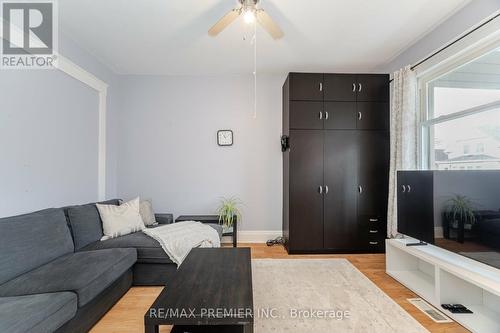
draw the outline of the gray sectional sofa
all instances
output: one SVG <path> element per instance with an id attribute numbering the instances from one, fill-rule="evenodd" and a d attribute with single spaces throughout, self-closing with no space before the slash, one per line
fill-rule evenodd
<path id="1" fill-rule="evenodd" d="M 128 290 L 133 285 L 165 285 L 176 271 L 177 267 L 167 256 L 157 241 L 140 232 L 100 242 L 102 235 L 102 222 L 94 203 L 92 203 L 83 205 L 48 209 L 28 214 L 0 219 L 0 332 L 87 332 Z M 172 223 L 171 215 L 159 213 L 156 217 L 158 224 Z M 103 203 L 119 205 L 119 200 L 111 200 Z M 222 235 L 222 228 L 217 225 L 211 225 Z"/>

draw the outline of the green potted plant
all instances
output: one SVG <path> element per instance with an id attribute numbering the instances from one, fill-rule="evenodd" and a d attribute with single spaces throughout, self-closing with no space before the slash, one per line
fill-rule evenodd
<path id="1" fill-rule="evenodd" d="M 219 206 L 216 211 L 219 216 L 219 223 L 223 225 L 224 230 L 232 228 L 233 224 L 236 219 L 241 221 L 241 212 L 239 207 L 242 203 L 239 199 L 235 197 L 229 198 L 221 198 Z"/>
<path id="2" fill-rule="evenodd" d="M 449 228 L 458 229 L 463 228 L 462 233 L 466 229 L 471 230 L 476 222 L 475 205 L 472 200 L 467 197 L 463 195 L 456 194 L 452 198 L 448 200 L 448 204 L 445 211 L 445 223 L 444 227 L 445 237 L 449 239 Z M 463 241 L 463 235 L 458 237 L 459 241 Z"/>

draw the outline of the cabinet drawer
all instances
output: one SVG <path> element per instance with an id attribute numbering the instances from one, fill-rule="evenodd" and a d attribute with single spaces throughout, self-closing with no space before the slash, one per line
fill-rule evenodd
<path id="1" fill-rule="evenodd" d="M 384 234 L 384 230 L 381 230 L 377 228 L 375 228 L 371 227 L 373 228 L 368 228 L 367 232 L 370 239 L 376 239 L 383 238 L 385 233 Z"/>
<path id="2" fill-rule="evenodd" d="M 365 216 L 361 216 L 360 224 L 362 228 L 368 232 L 368 230 L 378 230 L 379 232 L 383 232 L 386 228 L 385 217 L 374 216 L 364 215 Z"/>
<path id="3" fill-rule="evenodd" d="M 383 229 L 378 229 L 372 228 L 368 229 L 368 235 L 366 238 L 366 248 L 371 252 L 383 252 L 385 247 L 385 238 L 386 240 L 385 234 L 386 236 L 385 225 Z"/>
<path id="4" fill-rule="evenodd" d="M 367 248 L 370 252 L 374 252 L 378 253 L 380 252 L 384 252 L 385 248 L 385 241 L 383 240 L 380 240 L 376 241 L 369 241 L 367 247 Z"/>
<path id="5" fill-rule="evenodd" d="M 378 247 L 384 242 L 381 240 L 377 239 L 373 239 L 368 241 L 368 246 L 371 247 Z"/>
<path id="6" fill-rule="evenodd" d="M 369 228 L 379 229 L 380 227 L 385 226 L 385 220 L 382 219 L 382 218 L 374 216 L 375 217 L 367 217 L 366 220 L 367 224 Z"/>
<path id="7" fill-rule="evenodd" d="M 385 234 L 383 231 L 377 230 L 377 232 L 375 233 L 369 233 L 367 238 L 368 240 L 368 242 L 382 242 L 386 237 L 385 238 Z M 371 231 L 374 231 L 372 228 Z M 373 245 L 375 245 L 374 243 Z"/>

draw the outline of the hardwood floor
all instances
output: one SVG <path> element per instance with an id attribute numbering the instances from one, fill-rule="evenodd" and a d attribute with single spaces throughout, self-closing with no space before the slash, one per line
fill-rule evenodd
<path id="1" fill-rule="evenodd" d="M 435 323 L 406 300 L 408 298 L 417 297 L 415 294 L 400 284 L 385 273 L 385 256 L 381 254 L 326 255 L 288 255 L 282 246 L 268 247 L 264 244 L 238 244 L 252 248 L 252 258 L 285 258 L 289 259 L 300 258 L 346 258 L 381 289 L 432 333 L 462 333 L 470 331 L 455 323 L 443 324 Z M 162 287 L 133 287 L 128 292 L 92 329 L 91 333 L 132 333 L 144 331 L 143 316 L 162 289 Z M 162 326 L 159 333 L 170 333 L 170 327 Z"/>

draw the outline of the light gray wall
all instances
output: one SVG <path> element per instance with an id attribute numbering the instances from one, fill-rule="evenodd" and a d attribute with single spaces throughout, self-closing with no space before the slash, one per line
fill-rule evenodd
<path id="1" fill-rule="evenodd" d="M 116 174 L 117 172 L 116 149 L 118 145 L 117 138 L 118 129 L 116 120 L 120 115 L 120 101 L 118 84 L 120 79 L 113 71 L 103 64 L 90 53 L 87 50 L 83 49 L 69 37 L 65 35 L 60 30 L 60 46 L 61 54 L 98 78 L 108 84 L 107 99 L 107 113 L 106 132 L 107 136 L 106 175 L 106 198 L 114 198 L 117 196 L 116 187 Z"/>
<path id="2" fill-rule="evenodd" d="M 1 103 L 0 116 L 0 217 L 18 214 L 44 208 L 97 200 L 98 113 L 98 94 L 93 89 L 57 70 L 0 70 L 0 99 Z M 60 34 L 60 53 L 105 81 L 114 82 L 114 74 L 65 36 Z M 108 175 L 109 196 L 116 196 L 113 144 L 114 132 L 112 126 L 109 130 L 111 141 L 108 157 L 110 161 Z M 112 117 L 116 109 L 114 96 L 115 92 L 111 87 L 109 102 L 109 113 Z"/>
<path id="3" fill-rule="evenodd" d="M 281 230 L 282 198 L 282 157 L 279 140 L 281 129 L 281 88 L 286 75 L 259 76 L 258 87 L 258 105 L 257 118 L 253 120 L 253 76 L 177 77 L 132 76 L 121 77 L 122 106 L 119 120 L 118 195 L 126 200 L 138 195 L 152 199 L 156 212 L 171 212 L 175 215 L 213 213 L 221 196 L 237 196 L 244 202 L 242 230 Z M 216 132 L 220 129 L 232 129 L 234 133 L 234 147 L 218 147 L 216 143 Z"/>
<path id="4" fill-rule="evenodd" d="M 0 154 L 2 161 L 0 165 L 0 216 L 7 216 L 43 208 L 92 200 L 96 197 L 97 169 L 98 100 L 96 92 L 58 71 L 39 70 L 35 71 L 18 71 L 11 70 L 0 73 L 0 97 L 2 110 L 0 114 Z"/>
<path id="5" fill-rule="evenodd" d="M 474 0 L 460 10 L 425 36 L 419 40 L 386 65 L 380 67 L 378 71 L 391 73 L 407 65 L 412 65 L 425 58 L 451 41 L 455 39 L 476 25 L 496 12 L 500 10 L 500 0 Z"/>

